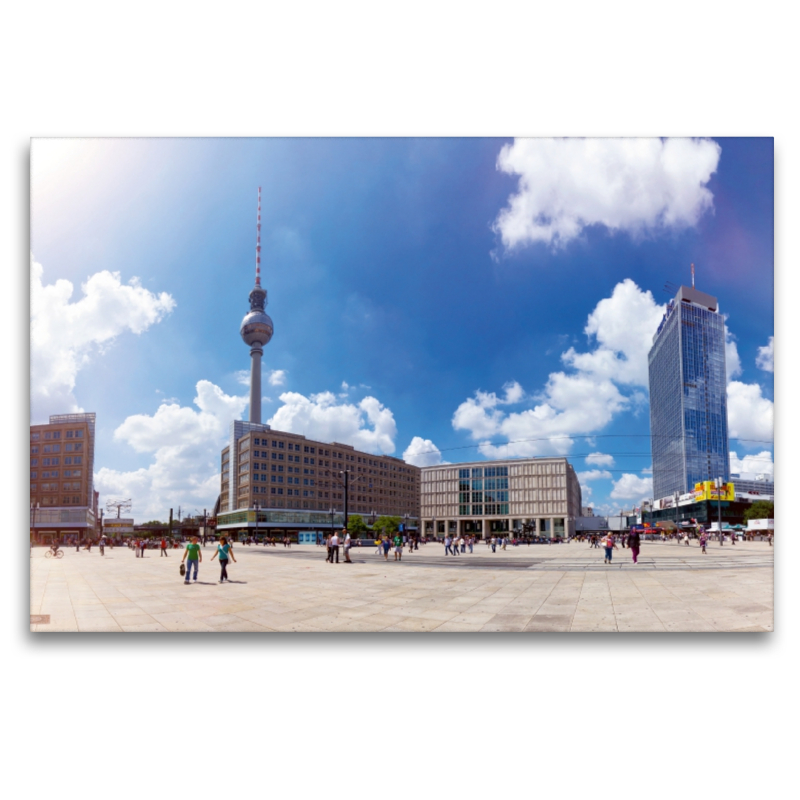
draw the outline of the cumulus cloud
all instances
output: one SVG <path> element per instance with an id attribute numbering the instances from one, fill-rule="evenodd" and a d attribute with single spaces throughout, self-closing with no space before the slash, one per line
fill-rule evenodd
<path id="1" fill-rule="evenodd" d="M 587 482 L 592 480 L 607 479 L 611 479 L 612 475 L 610 471 L 594 469 L 596 470 L 581 471 L 577 472 L 578 481 Z"/>
<path id="2" fill-rule="evenodd" d="M 301 434 L 322 441 L 335 441 L 353 446 L 366 452 L 390 454 L 395 450 L 396 425 L 392 412 L 372 396 L 365 397 L 359 403 L 337 402 L 337 397 L 331 392 L 324 392 L 307 397 L 297 392 L 287 392 L 280 395 L 280 400 L 283 404 L 267 422 L 273 427 L 284 431 Z"/>
<path id="3" fill-rule="evenodd" d="M 770 372 L 774 372 L 774 336 L 770 336 L 767 345 L 759 348 L 756 360 L 756 365 L 759 369 Z"/>
<path id="4" fill-rule="evenodd" d="M 726 376 L 729 383 L 734 379 L 742 374 L 742 368 L 737 346 L 735 339 L 726 326 L 725 331 Z"/>
<path id="5" fill-rule="evenodd" d="M 648 477 L 643 477 L 630 473 L 624 473 L 619 480 L 614 482 L 612 491 L 610 495 L 611 499 L 638 501 L 652 497 L 653 487 L 652 478 Z"/>
<path id="6" fill-rule="evenodd" d="M 520 176 L 517 191 L 497 217 L 494 228 L 507 250 L 539 241 L 557 248 L 579 236 L 585 227 L 600 225 L 612 232 L 624 231 L 635 235 L 694 226 L 703 214 L 713 208 L 713 196 L 706 185 L 717 167 L 721 151 L 720 145 L 708 139 L 577 139 L 540 139 L 519 139 L 501 149 L 496 167 L 507 174 Z"/>
<path id="7" fill-rule="evenodd" d="M 577 353 L 573 347 L 561 355 L 565 364 L 599 379 L 612 380 L 616 383 L 648 387 L 648 364 L 647 357 L 652 344 L 652 339 L 664 314 L 665 306 L 656 303 L 650 291 L 643 291 L 630 279 L 626 279 L 616 285 L 610 297 L 600 301 L 589 316 L 584 331 L 588 338 L 597 342 L 597 347 L 589 353 Z"/>
<path id="8" fill-rule="evenodd" d="M 287 370 L 277 369 L 269 372 L 267 379 L 268 383 L 272 386 L 285 386 L 287 379 Z"/>
<path id="9" fill-rule="evenodd" d="M 739 475 L 744 479 L 754 480 L 757 475 L 765 474 L 774 478 L 774 465 L 772 452 L 765 450 L 753 455 L 745 455 L 740 459 L 735 451 L 730 451 L 729 455 L 730 461 L 730 472 Z"/>
<path id="10" fill-rule="evenodd" d="M 601 466 L 613 466 L 615 462 L 613 457 L 611 455 L 598 452 L 593 452 L 585 458 L 586 463 L 590 465 Z"/>
<path id="11" fill-rule="evenodd" d="M 418 467 L 439 465 L 447 462 L 443 462 L 440 451 L 430 439 L 424 439 L 415 435 L 409 445 L 403 454 L 403 460 Z"/>
<path id="12" fill-rule="evenodd" d="M 731 439 L 737 439 L 760 441 L 772 441 L 774 433 L 773 424 L 774 409 L 773 402 L 767 398 L 763 397 L 761 387 L 757 384 L 747 384 L 737 381 L 730 381 L 727 388 L 728 406 L 728 423 L 729 435 Z"/>
<path id="13" fill-rule="evenodd" d="M 154 294 L 143 288 L 135 277 L 124 285 L 118 272 L 101 271 L 91 276 L 81 285 L 82 297 L 72 303 L 74 288 L 72 282 L 62 279 L 48 285 L 43 284 L 43 266 L 31 258 L 31 278 L 30 305 L 31 327 L 30 350 L 31 406 L 32 418 L 45 419 L 49 414 L 80 411 L 74 392 L 78 371 L 87 364 L 93 354 L 100 352 L 118 336 L 128 331 L 139 335 L 175 308 L 175 300 L 167 293 Z"/>
<path id="14" fill-rule="evenodd" d="M 182 506 L 189 511 L 206 509 L 211 510 L 219 493 L 219 464 L 220 452 L 225 443 L 231 421 L 240 417 L 248 402 L 248 397 L 229 396 L 211 382 L 202 380 L 197 383 L 194 403 L 198 410 L 167 401 L 163 402 L 153 415 L 139 414 L 128 417 L 114 432 L 114 439 L 140 453 L 153 453 L 153 461 L 148 467 L 126 472 L 103 467 L 96 472 L 95 487 L 103 496 L 132 497 L 134 517 L 138 519 L 166 519 L 170 507 Z"/>

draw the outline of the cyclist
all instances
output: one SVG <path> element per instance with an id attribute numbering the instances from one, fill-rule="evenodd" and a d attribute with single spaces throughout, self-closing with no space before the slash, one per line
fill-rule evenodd
<path id="1" fill-rule="evenodd" d="M 58 553 L 59 549 L 59 544 L 55 541 L 54 541 L 51 546 L 51 550 L 54 556 Z"/>

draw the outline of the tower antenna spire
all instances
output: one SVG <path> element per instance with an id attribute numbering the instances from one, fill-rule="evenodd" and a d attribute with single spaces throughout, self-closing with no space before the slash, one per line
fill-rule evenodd
<path id="1" fill-rule="evenodd" d="M 691 269 L 692 287 L 694 290 L 695 286 L 695 275 L 694 264 L 692 263 L 691 265 Z"/>
<path id="2" fill-rule="evenodd" d="M 258 190 L 257 221 L 257 235 L 256 258 L 256 275 L 255 284 L 260 287 L 261 241 L 260 242 L 261 229 L 261 188 L 259 185 Z"/>

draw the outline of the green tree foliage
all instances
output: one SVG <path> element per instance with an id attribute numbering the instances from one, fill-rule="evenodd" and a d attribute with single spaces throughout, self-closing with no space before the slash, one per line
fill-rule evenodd
<path id="1" fill-rule="evenodd" d="M 753 503 L 744 513 L 744 520 L 746 522 L 752 519 L 774 519 L 774 502 L 764 500 L 760 500 Z"/>
<path id="2" fill-rule="evenodd" d="M 143 526 L 166 526 L 167 523 L 161 522 L 157 520 L 153 520 L 146 522 L 142 523 Z"/>
<path id="3" fill-rule="evenodd" d="M 379 516 L 373 526 L 373 529 L 376 533 L 381 534 L 392 535 L 397 532 L 402 521 L 401 516 Z"/>
<path id="4" fill-rule="evenodd" d="M 368 527 L 365 523 L 362 516 L 359 514 L 350 514 L 348 520 L 348 530 L 352 536 L 360 537 L 364 532 L 368 531 Z"/>

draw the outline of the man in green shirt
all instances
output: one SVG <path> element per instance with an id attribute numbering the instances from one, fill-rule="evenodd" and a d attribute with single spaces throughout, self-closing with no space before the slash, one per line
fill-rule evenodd
<path id="1" fill-rule="evenodd" d="M 187 544 L 182 561 L 187 562 L 185 578 L 184 584 L 189 584 L 192 570 L 194 568 L 194 581 L 197 582 L 198 565 L 202 560 L 202 552 L 199 543 L 198 537 L 193 537 L 191 543 Z"/>
<path id="2" fill-rule="evenodd" d="M 403 542 L 401 537 L 398 532 L 395 536 L 393 540 L 395 552 L 395 560 L 401 560 L 403 547 Z"/>

